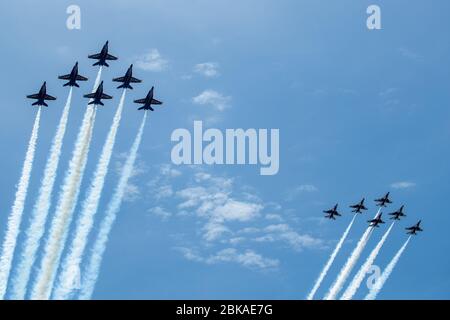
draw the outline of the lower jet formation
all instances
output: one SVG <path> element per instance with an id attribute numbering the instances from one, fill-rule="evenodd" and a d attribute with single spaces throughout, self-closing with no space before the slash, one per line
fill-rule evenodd
<path id="1" fill-rule="evenodd" d="M 417 232 L 420 232 L 424 230 L 420 227 L 421 219 L 417 224 L 411 227 L 406 228 L 404 229 L 408 231 L 407 234 L 413 235 L 417 235 Z"/>
<path id="2" fill-rule="evenodd" d="M 60 76 L 57 78 L 63 80 L 67 80 L 69 81 L 62 86 L 72 86 L 79 87 L 79 86 L 76 81 L 86 81 L 89 79 L 85 77 L 78 74 L 78 63 L 77 61 L 75 65 L 72 69 L 70 73 L 70 74 Z"/>
<path id="3" fill-rule="evenodd" d="M 342 215 L 337 212 L 338 204 L 336 204 L 332 209 L 323 211 L 323 213 L 327 213 L 326 214 L 325 218 L 332 219 L 332 220 L 336 220 L 335 216 L 340 216 Z"/>
<path id="4" fill-rule="evenodd" d="M 88 94 L 84 95 L 85 98 L 89 98 L 93 100 L 88 103 L 88 105 L 94 104 L 92 105 L 100 105 L 104 106 L 104 103 L 100 100 L 103 99 L 112 99 L 112 96 L 103 93 L 103 80 L 98 87 L 95 92 Z"/>
<path id="5" fill-rule="evenodd" d="M 46 82 L 44 82 L 40 89 L 38 93 L 29 95 L 27 95 L 27 98 L 32 99 L 36 99 L 37 101 L 32 104 L 33 106 L 37 105 L 38 106 L 43 106 L 48 107 L 47 103 L 44 101 L 49 100 L 49 101 L 53 100 L 56 100 L 56 98 L 46 93 Z"/>
<path id="6" fill-rule="evenodd" d="M 352 212 L 357 213 L 362 213 L 362 210 L 369 210 L 365 207 L 364 203 L 365 199 L 363 198 L 358 204 L 352 205 L 349 207 L 353 209 Z"/>
<path id="7" fill-rule="evenodd" d="M 390 192 L 388 192 L 384 197 L 377 199 L 375 199 L 375 202 L 377 202 L 377 206 L 384 207 L 386 207 L 386 204 L 391 204 L 392 202 L 389 198 Z"/>
<path id="8" fill-rule="evenodd" d="M 382 213 L 380 213 L 377 217 L 373 219 L 368 221 L 369 222 L 371 227 L 379 227 L 379 224 L 384 224 L 385 222 L 381 219 L 382 217 Z"/>
<path id="9" fill-rule="evenodd" d="M 393 217 L 389 218 L 392 220 L 400 220 L 400 218 L 405 217 L 407 216 L 403 213 L 404 206 L 403 205 L 396 211 L 388 214 Z"/>
<path id="10" fill-rule="evenodd" d="M 140 83 L 143 81 L 132 76 L 132 70 L 133 66 L 131 63 L 131 65 L 126 72 L 126 74 L 122 77 L 114 78 L 113 81 L 116 82 L 122 82 L 122 84 L 117 87 L 117 89 L 122 88 L 134 89 L 133 88 L 130 84 L 131 83 Z"/>
<path id="11" fill-rule="evenodd" d="M 144 105 L 137 110 L 149 110 L 154 111 L 154 109 L 152 107 L 152 105 L 160 105 L 163 103 L 153 98 L 154 94 L 154 87 L 152 87 L 150 91 L 148 93 L 146 97 L 142 99 L 137 100 L 133 101 L 138 104 L 142 104 Z"/>

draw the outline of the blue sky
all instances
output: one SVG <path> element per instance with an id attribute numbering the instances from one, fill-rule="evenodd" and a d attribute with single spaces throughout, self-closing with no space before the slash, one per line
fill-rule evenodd
<path id="1" fill-rule="evenodd" d="M 131 62 L 135 64 L 135 76 L 145 81 L 128 94 L 113 159 L 97 217 L 101 217 L 116 183 L 124 153 L 129 149 L 142 116 L 131 101 L 143 97 L 153 84 L 164 106 L 150 115 L 134 176 L 108 246 L 94 298 L 146 299 L 151 298 L 304 298 L 351 218 L 349 210 L 335 223 L 323 220 L 321 211 L 339 202 L 343 208 L 365 196 L 369 200 L 370 212 L 359 219 L 318 294 L 322 297 L 365 228 L 365 220 L 376 210 L 371 200 L 390 190 L 394 203 L 392 210 L 405 203 L 407 219 L 396 226 L 376 262 L 382 269 L 406 239 L 403 228 L 421 218 L 426 232 L 414 238 L 379 297 L 383 299 L 450 298 L 450 271 L 447 204 L 450 151 L 449 71 L 450 44 L 446 32 L 450 26 L 445 14 L 450 8 L 448 1 L 294 1 L 193 1 L 153 1 L 41 1 L 38 7 L 32 0 L 0 4 L 2 50 L 0 88 L 1 95 L 0 142 L 2 146 L 0 196 L 0 237 L 4 230 L 35 112 L 23 96 L 35 92 L 46 79 L 49 93 L 58 97 L 42 115 L 42 123 L 23 227 L 34 202 L 48 151 L 68 91 L 56 77 L 69 72 L 75 61 L 79 61 L 80 73 L 91 79 L 75 91 L 57 184 L 61 182 L 87 102 L 81 96 L 89 91 L 97 70 L 86 55 L 98 52 L 105 40 L 110 40 L 110 51 L 120 59 L 103 72 L 105 92 L 114 96 L 98 113 L 82 193 L 82 198 L 106 136 L 120 93 L 110 80 L 123 74 Z M 170 156 L 172 130 L 179 128 L 192 129 L 194 120 L 203 120 L 209 128 L 280 128 L 280 172 L 274 176 L 260 176 L 256 166 L 172 166 Z M 366 27 L 366 7 L 377 3 L 382 9 L 382 30 L 369 31 Z M 81 7 L 81 30 L 66 29 L 66 8 L 73 3 Z M 378 229 L 365 251 L 364 258 L 379 239 L 383 231 Z M 217 224 L 216 214 L 237 214 Z M 364 285 L 355 297 L 362 298 L 367 291 Z"/>

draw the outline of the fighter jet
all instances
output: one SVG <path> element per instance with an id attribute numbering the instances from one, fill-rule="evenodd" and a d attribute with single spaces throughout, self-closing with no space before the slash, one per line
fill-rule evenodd
<path id="1" fill-rule="evenodd" d="M 377 199 L 373 200 L 376 202 L 377 202 L 377 206 L 384 207 L 386 207 L 386 203 L 389 204 L 393 203 L 392 202 L 389 198 L 390 192 L 388 192 L 384 197 Z"/>
<path id="2" fill-rule="evenodd" d="M 95 105 L 100 105 L 104 106 L 104 103 L 100 100 L 103 99 L 112 99 L 112 96 L 103 93 L 103 80 L 98 87 L 95 92 L 89 94 L 85 94 L 84 97 L 92 99 L 93 100 L 89 102 L 88 105 L 94 104 Z"/>
<path id="3" fill-rule="evenodd" d="M 379 227 L 379 224 L 384 224 L 385 222 L 381 219 L 382 215 L 382 213 L 380 213 L 377 217 L 371 220 L 367 221 L 368 222 L 370 223 L 370 226 L 375 227 Z"/>
<path id="4" fill-rule="evenodd" d="M 132 76 L 132 72 L 133 64 L 131 64 L 131 65 L 126 72 L 126 74 L 122 77 L 114 78 L 113 81 L 116 82 L 120 82 L 124 83 L 117 87 L 117 89 L 122 88 L 126 88 L 133 89 L 133 87 L 129 84 L 132 83 L 140 83 L 143 81 Z"/>
<path id="5" fill-rule="evenodd" d="M 32 104 L 33 106 L 37 105 L 38 106 L 43 106 L 48 107 L 47 102 L 46 104 L 45 100 L 56 100 L 56 98 L 50 95 L 46 94 L 46 82 L 44 82 L 40 89 L 38 93 L 29 95 L 27 95 L 27 98 L 32 99 L 36 99 L 37 101 Z"/>
<path id="6" fill-rule="evenodd" d="M 367 210 L 367 209 L 364 205 L 364 203 L 365 199 L 363 198 L 358 204 L 352 205 L 351 204 L 350 208 L 353 208 L 352 212 L 357 213 L 362 213 L 362 210 Z"/>
<path id="7" fill-rule="evenodd" d="M 336 204 L 332 209 L 323 211 L 323 213 L 324 213 L 328 214 L 324 217 L 326 218 L 334 220 L 336 220 L 335 216 L 341 216 L 341 214 L 339 214 L 337 210 L 338 204 Z"/>
<path id="8" fill-rule="evenodd" d="M 411 227 L 406 228 L 404 229 L 408 230 L 407 234 L 413 235 L 417 235 L 417 232 L 420 232 L 424 230 L 420 227 L 421 219 L 417 224 Z"/>
<path id="9" fill-rule="evenodd" d="M 89 79 L 85 77 L 78 74 L 78 62 L 76 62 L 70 73 L 70 74 L 59 76 L 58 79 L 66 80 L 70 80 L 68 82 L 63 85 L 64 86 L 74 86 L 79 87 L 79 86 L 76 81 L 86 81 Z"/>
<path id="10" fill-rule="evenodd" d="M 403 205 L 396 211 L 388 214 L 394 217 L 389 218 L 392 220 L 400 220 L 401 217 L 405 217 L 406 216 L 403 212 L 404 206 Z"/>
<path id="11" fill-rule="evenodd" d="M 109 67 L 109 64 L 105 61 L 108 60 L 117 60 L 118 58 L 108 53 L 108 45 L 109 41 L 106 41 L 106 42 L 102 49 L 100 53 L 89 55 L 88 58 L 98 60 L 97 62 L 92 65 L 95 66 L 104 66 Z"/>
<path id="12" fill-rule="evenodd" d="M 160 105 L 163 103 L 153 98 L 154 91 L 154 87 L 152 87 L 150 91 L 148 93 L 146 97 L 146 98 L 141 99 L 133 101 L 138 104 L 142 104 L 145 105 L 141 107 L 137 110 L 149 110 L 154 111 L 154 109 L 152 107 L 152 105 Z"/>

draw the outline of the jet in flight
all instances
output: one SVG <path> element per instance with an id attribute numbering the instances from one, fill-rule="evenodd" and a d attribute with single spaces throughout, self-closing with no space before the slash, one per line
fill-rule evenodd
<path id="1" fill-rule="evenodd" d="M 417 224 L 411 227 L 405 228 L 408 232 L 406 233 L 412 235 L 417 235 L 417 232 L 420 232 L 424 230 L 420 227 L 421 219 Z"/>
<path id="2" fill-rule="evenodd" d="M 92 65 L 95 66 L 104 66 L 109 67 L 109 64 L 105 61 L 108 60 L 117 60 L 118 58 L 108 53 L 108 45 L 109 41 L 106 41 L 106 42 L 102 49 L 100 53 L 89 55 L 88 58 L 98 60 L 97 62 Z"/>
<path id="3" fill-rule="evenodd" d="M 95 105 L 100 105 L 104 106 L 104 103 L 100 100 L 103 99 L 112 99 L 112 96 L 103 93 L 103 80 L 98 87 L 95 92 L 88 94 L 84 95 L 85 98 L 89 98 L 93 100 L 89 102 L 88 105 L 94 104 Z"/>
<path id="4" fill-rule="evenodd" d="M 384 207 L 386 207 L 386 204 L 391 204 L 392 202 L 389 198 L 390 192 L 388 192 L 384 197 L 377 199 L 375 199 L 375 202 L 377 202 L 377 206 Z"/>
<path id="5" fill-rule="evenodd" d="M 76 81 L 86 81 L 89 79 L 85 77 L 78 74 L 78 62 L 76 62 L 70 73 L 70 74 L 59 76 L 58 79 L 67 80 L 69 81 L 62 86 L 74 86 L 79 87 L 79 86 Z"/>
<path id="6" fill-rule="evenodd" d="M 36 99 L 37 101 L 32 104 L 33 106 L 37 105 L 38 106 L 43 106 L 48 107 L 47 102 L 46 104 L 45 100 L 56 100 L 56 98 L 46 93 L 46 82 L 44 82 L 40 89 L 38 93 L 29 95 L 27 95 L 27 98 L 32 99 Z"/>
<path id="7" fill-rule="evenodd" d="M 154 109 L 152 107 L 152 105 L 160 105 L 163 103 L 153 98 L 154 92 L 154 87 L 152 87 L 150 91 L 148 93 L 146 97 L 146 98 L 141 99 L 133 101 L 138 104 L 142 104 L 144 105 L 137 110 L 149 110 L 154 111 Z"/>
<path id="8" fill-rule="evenodd" d="M 396 211 L 388 214 L 392 216 L 390 219 L 393 220 L 400 220 L 401 217 L 405 217 L 406 216 L 403 212 L 404 207 L 403 205 Z"/>
<path id="9" fill-rule="evenodd" d="M 376 218 L 368 221 L 370 224 L 370 226 L 375 227 L 379 227 L 379 224 L 384 224 L 385 222 L 381 219 L 382 215 L 382 213 L 380 213 Z"/>
<path id="10" fill-rule="evenodd" d="M 338 204 L 336 204 L 332 209 L 323 211 L 323 213 L 327 213 L 326 214 L 325 218 L 336 220 L 335 216 L 340 216 L 342 215 L 337 212 Z"/>
<path id="11" fill-rule="evenodd" d="M 352 210 L 352 212 L 357 213 L 362 213 L 362 210 L 367 210 L 367 209 L 364 205 L 364 203 L 365 199 L 363 198 L 358 204 L 352 205 L 349 207 L 355 210 Z"/>
<path id="12" fill-rule="evenodd" d="M 117 89 L 122 88 L 134 89 L 133 88 L 130 84 L 131 83 L 140 83 L 143 81 L 132 76 L 132 70 L 133 66 L 131 63 L 131 65 L 126 72 L 126 74 L 122 77 L 114 78 L 113 81 L 116 82 L 120 82 L 124 83 L 117 87 Z"/>

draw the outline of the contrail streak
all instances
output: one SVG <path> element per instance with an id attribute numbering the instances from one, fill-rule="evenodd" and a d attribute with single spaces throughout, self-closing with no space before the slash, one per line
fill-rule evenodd
<path id="1" fill-rule="evenodd" d="M 112 154 L 117 132 L 119 127 L 126 94 L 126 90 L 124 88 L 120 101 L 104 146 L 86 198 L 83 203 L 81 214 L 78 219 L 73 239 L 68 254 L 64 260 L 58 282 L 53 294 L 53 298 L 59 300 L 64 300 L 69 298 L 73 289 L 78 273 L 74 271 L 79 269 L 82 256 L 87 243 L 89 232 L 91 231 L 94 221 L 94 217 L 97 211 L 100 199 Z"/>
<path id="2" fill-rule="evenodd" d="M 3 300 L 7 287 L 9 275 L 14 254 L 18 235 L 20 231 L 20 225 L 22 217 L 30 179 L 34 158 L 39 129 L 41 113 L 41 107 L 39 107 L 34 123 L 25 158 L 20 179 L 17 188 L 13 205 L 9 217 L 8 216 L 7 228 L 2 246 L 2 254 L 0 260 L 0 300 Z"/>
<path id="3" fill-rule="evenodd" d="M 95 120 L 96 110 L 95 106 L 88 105 L 78 135 L 75 146 L 64 181 L 53 219 L 50 228 L 49 235 L 44 248 L 44 253 L 36 279 L 31 292 L 31 299 L 36 300 L 48 300 L 51 292 L 51 287 L 53 283 L 60 258 L 62 253 L 78 195 L 80 190 L 80 186 L 87 160 Z M 97 87 L 101 76 L 101 69 L 100 67 L 95 83 L 95 87 Z"/>
<path id="4" fill-rule="evenodd" d="M 316 281 L 313 288 L 307 297 L 307 300 L 311 300 L 313 299 L 323 280 L 327 274 L 336 257 L 340 250 L 345 240 L 346 239 L 353 224 L 357 215 L 356 213 L 353 218 L 349 224 L 341 238 L 337 244 L 334 250 L 331 255 L 322 271 Z"/>
<path id="5" fill-rule="evenodd" d="M 377 296 L 394 269 L 399 260 L 406 248 L 411 238 L 411 236 L 410 236 L 399 250 L 391 261 L 383 272 L 379 279 L 376 281 L 373 287 L 363 300 L 375 300 Z"/>
<path id="6" fill-rule="evenodd" d="M 325 297 L 325 300 L 335 300 L 337 296 L 351 272 L 360 256 L 366 245 L 368 241 L 373 230 L 373 226 L 369 226 L 364 233 L 360 239 L 357 245 L 341 270 L 337 278 L 330 289 Z M 375 216 L 376 218 L 381 211 L 381 207 Z"/>
<path id="7" fill-rule="evenodd" d="M 30 225 L 26 232 L 26 236 L 21 254 L 19 263 L 16 270 L 15 276 L 12 280 L 11 299 L 22 300 L 25 298 L 26 288 L 30 275 L 33 264 L 36 258 L 36 254 L 38 250 L 40 241 L 45 231 L 45 225 L 51 203 L 51 198 L 57 173 L 63 141 L 67 125 L 72 95 L 72 88 L 71 86 L 66 103 L 55 134 L 47 161 L 37 199 L 33 208 Z"/>
<path id="8" fill-rule="evenodd" d="M 363 265 L 361 267 L 346 290 L 340 300 L 351 300 L 357 291 L 364 279 L 369 269 L 373 264 L 376 258 L 385 242 L 393 227 L 395 223 L 394 221 L 385 233 L 380 240 L 377 245 L 370 254 Z"/>
<path id="9" fill-rule="evenodd" d="M 113 194 L 110 202 L 107 208 L 105 216 L 101 222 L 99 232 L 94 243 L 89 260 L 83 274 L 81 284 L 81 290 L 79 294 L 79 299 L 84 300 L 90 299 L 93 293 L 96 282 L 98 277 L 104 251 L 105 251 L 109 236 L 118 212 L 119 212 L 129 179 L 132 174 L 139 147 L 142 137 L 147 115 L 146 111 L 138 132 L 122 170 L 119 182 Z"/>

